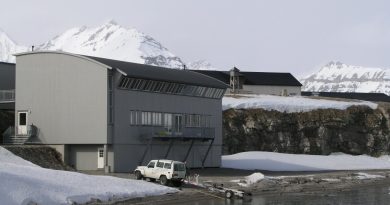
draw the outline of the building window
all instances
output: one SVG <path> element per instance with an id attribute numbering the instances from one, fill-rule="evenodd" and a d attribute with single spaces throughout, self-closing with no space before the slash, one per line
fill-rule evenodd
<path id="1" fill-rule="evenodd" d="M 200 127 L 200 115 L 194 114 L 190 114 L 186 115 L 186 127 Z"/>
<path id="2" fill-rule="evenodd" d="M 111 72 L 109 72 L 108 77 L 108 82 L 107 80 L 108 88 L 108 97 L 108 123 L 111 124 L 114 122 L 114 118 L 113 109 L 114 105 L 113 86 L 113 76 Z M 122 82 L 124 78 L 125 79 L 124 77 L 122 80 Z M 125 83 L 124 81 L 123 83 Z"/>
<path id="3" fill-rule="evenodd" d="M 156 126 L 162 126 L 162 113 L 154 112 L 153 111 L 152 117 L 153 125 Z"/>
<path id="4" fill-rule="evenodd" d="M 182 94 L 183 92 L 183 90 L 185 86 L 184 84 L 182 84 L 178 85 L 178 86 L 174 93 L 177 94 Z"/>
<path id="5" fill-rule="evenodd" d="M 163 82 L 156 82 L 156 83 L 152 91 L 157 92 L 161 92 L 162 89 L 164 84 Z"/>
<path id="6" fill-rule="evenodd" d="M 152 113 L 150 112 L 142 112 L 141 115 L 141 125 L 152 125 Z"/>
<path id="7" fill-rule="evenodd" d="M 188 85 L 186 85 L 183 91 L 183 94 L 186 95 L 193 96 L 196 89 L 196 86 Z"/>
<path id="8" fill-rule="evenodd" d="M 122 77 L 119 84 L 119 88 L 124 89 L 136 90 L 140 90 L 150 92 L 158 92 L 163 93 L 193 96 L 211 98 L 221 98 L 225 89 L 220 89 L 208 87 L 197 86 L 168 82 L 157 81 L 151 80 Z M 112 77 L 108 80 L 112 81 Z M 111 86 L 110 81 L 109 84 Z M 113 89 L 111 88 L 109 87 L 109 89 Z"/>
<path id="9" fill-rule="evenodd" d="M 142 85 L 143 80 L 139 79 L 136 79 L 134 83 L 131 88 L 131 89 L 138 90 L 139 90 Z"/>
<path id="10" fill-rule="evenodd" d="M 175 114 L 174 117 L 174 132 L 180 133 L 182 132 L 183 122 L 183 115 L 181 114 Z"/>
<path id="11" fill-rule="evenodd" d="M 202 97 L 203 96 L 206 89 L 206 87 L 197 87 L 194 95 L 197 96 Z"/>
<path id="12" fill-rule="evenodd" d="M 138 111 L 130 111 L 130 124 L 133 125 L 139 125 L 140 123 L 140 112 Z"/>
<path id="13" fill-rule="evenodd" d="M 189 127 L 196 127 L 200 128 L 201 127 L 206 128 L 210 127 L 211 117 L 210 115 L 192 114 L 167 113 L 157 112 L 143 111 L 139 111 L 131 110 L 130 113 L 130 125 L 154 126 L 163 126 L 166 131 L 171 133 L 174 128 L 174 132 L 182 132 L 181 126 Z"/>
<path id="14" fill-rule="evenodd" d="M 213 96 L 213 98 L 220 98 L 224 95 L 224 91 L 226 90 L 222 89 L 217 89 Z"/>
<path id="15" fill-rule="evenodd" d="M 210 117 L 212 116 L 207 115 L 191 114 L 187 114 L 186 117 L 185 122 L 185 126 L 188 127 L 210 127 Z"/>
<path id="16" fill-rule="evenodd" d="M 148 80 L 148 83 L 145 89 L 147 91 L 153 91 L 154 87 L 155 86 L 157 82 L 155 81 L 150 80 L 149 82 Z"/>
<path id="17" fill-rule="evenodd" d="M 122 78 L 119 85 L 120 88 L 125 88 L 126 90 L 126 85 L 128 82 L 128 78 Z"/>
<path id="18" fill-rule="evenodd" d="M 169 83 L 166 90 L 165 91 L 165 92 L 170 93 L 172 93 L 176 85 L 175 83 Z"/>
<path id="19" fill-rule="evenodd" d="M 19 115 L 19 125 L 23 126 L 27 125 L 27 113 L 25 112 L 20 112 Z"/>
<path id="20" fill-rule="evenodd" d="M 171 132 L 172 130 L 172 114 L 170 113 L 164 113 L 164 127 L 167 132 Z"/>

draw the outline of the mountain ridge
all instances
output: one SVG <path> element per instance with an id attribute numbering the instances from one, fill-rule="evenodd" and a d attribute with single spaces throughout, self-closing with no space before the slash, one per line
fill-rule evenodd
<path id="1" fill-rule="evenodd" d="M 47 41 L 36 46 L 34 50 L 39 51 L 46 50 L 67 52 L 113 59 L 170 68 L 184 68 L 184 63 L 180 58 L 172 53 L 160 43 L 153 38 L 133 28 L 126 28 L 119 25 L 112 20 L 99 26 L 93 27 L 84 26 L 71 28 Z M 15 62 L 15 58 L 12 54 L 29 50 L 28 47 L 17 45 L 4 31 L 0 31 L 0 61 L 9 62 Z"/>
<path id="2" fill-rule="evenodd" d="M 0 27 L 0 61 L 3 62 L 15 62 L 15 58 L 12 54 L 16 53 L 21 52 L 27 51 L 27 47 L 22 46 L 18 45 L 9 37 L 7 33 L 5 33 Z"/>
<path id="3" fill-rule="evenodd" d="M 390 69 L 386 68 L 365 67 L 361 66 L 348 65 L 344 63 L 337 61 L 331 61 L 320 68 L 319 71 L 312 74 L 302 79 L 301 78 L 302 87 L 302 91 L 331 92 L 367 92 L 384 93 L 390 96 Z"/>

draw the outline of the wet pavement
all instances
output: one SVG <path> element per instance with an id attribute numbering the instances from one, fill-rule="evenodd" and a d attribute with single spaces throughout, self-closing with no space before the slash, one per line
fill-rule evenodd
<path id="1" fill-rule="evenodd" d="M 315 172 L 275 172 L 259 171 L 268 176 L 263 180 L 246 188 L 237 185 L 234 181 L 241 180 L 245 177 L 253 173 L 254 171 L 217 168 L 213 169 L 197 169 L 191 170 L 191 174 L 200 174 L 199 183 L 209 182 L 218 184 L 222 183 L 227 187 L 242 189 L 246 189 L 254 194 L 251 200 L 233 199 L 225 199 L 223 195 L 207 191 L 206 189 L 201 188 L 187 184 L 182 187 L 178 193 L 159 196 L 131 199 L 125 199 L 120 202 L 115 202 L 111 204 L 121 204 L 125 205 L 130 204 L 190 204 L 197 205 L 210 204 L 214 205 L 227 204 L 245 204 L 272 205 L 276 204 L 287 205 L 332 204 L 341 205 L 352 204 L 356 205 L 371 204 L 386 205 L 390 204 L 390 197 L 389 193 L 390 181 L 390 170 L 353 171 Z M 109 175 L 118 177 L 134 179 L 134 175 L 127 173 L 110 173 Z M 359 179 L 361 172 L 368 173 L 379 177 Z M 102 172 L 86 172 L 89 174 L 107 175 Z"/>
<path id="2" fill-rule="evenodd" d="M 253 196 L 251 200 L 232 199 L 234 200 L 211 198 L 213 199 L 202 200 L 189 202 L 179 203 L 170 203 L 179 205 L 183 204 L 192 205 L 206 205 L 204 204 L 219 205 L 233 204 L 242 205 L 315 205 L 378 205 L 390 205 L 390 198 L 389 189 L 390 185 L 382 185 L 378 186 L 362 187 L 341 192 L 338 191 L 326 193 L 321 194 L 321 193 L 312 194 L 302 193 L 295 193 L 279 195 L 259 195 Z"/>

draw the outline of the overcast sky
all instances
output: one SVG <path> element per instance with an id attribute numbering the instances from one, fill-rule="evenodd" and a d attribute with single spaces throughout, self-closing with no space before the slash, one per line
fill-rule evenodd
<path id="1" fill-rule="evenodd" d="M 70 28 L 77 26 L 97 26 L 111 19 L 125 27 L 133 27 L 151 36 L 160 42 L 172 52 L 187 62 L 205 59 L 216 67 L 228 69 L 235 65 L 242 70 L 290 72 L 300 76 L 310 73 L 321 65 L 331 60 L 335 60 L 354 65 L 390 68 L 390 0 L 271 0 L 267 1 L 255 0 L 140 0 L 108 0 L 36 0 L 32 1 L 14 0 L 1 0 L 0 28 L 19 44 L 30 45 L 42 43 Z"/>

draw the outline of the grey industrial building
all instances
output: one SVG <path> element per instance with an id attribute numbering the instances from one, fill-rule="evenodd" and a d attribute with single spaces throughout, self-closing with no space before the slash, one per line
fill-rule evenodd
<path id="1" fill-rule="evenodd" d="M 12 116 L 14 115 L 14 109 L 15 103 L 14 105 L 15 83 L 15 64 L 11 63 L 0 62 L 0 143 L 4 142 L 3 141 L 3 133 L 11 130 L 10 125 L 11 127 L 14 120 Z"/>
<path id="2" fill-rule="evenodd" d="M 301 94 L 303 96 L 322 97 L 331 98 L 348 99 L 352 99 L 368 101 L 381 102 L 390 102 L 390 96 L 387 95 L 383 93 L 370 93 L 350 92 L 322 92 L 306 91 L 302 91 Z"/>
<path id="3" fill-rule="evenodd" d="M 14 110 L 14 103 L 15 83 L 15 64 L 13 63 L 0 62 L 0 110 Z"/>
<path id="4" fill-rule="evenodd" d="M 230 87 L 226 93 L 227 94 L 235 93 L 246 94 L 262 94 L 271 95 L 292 96 L 301 94 L 301 88 L 302 84 L 290 73 L 261 72 L 253 72 L 241 71 L 235 67 L 228 71 L 204 70 L 192 70 L 194 71 L 214 78 L 226 83 L 230 85 Z"/>
<path id="5" fill-rule="evenodd" d="M 15 134 L 7 137 L 11 140 L 18 140 L 22 143 L 50 145 L 62 153 L 65 162 L 80 170 L 90 170 L 103 169 L 114 172 L 127 172 L 151 159 L 164 158 L 185 161 L 189 167 L 219 167 L 221 162 L 222 134 L 222 97 L 228 87 L 225 83 L 205 75 L 187 70 L 170 69 L 114 60 L 54 51 L 42 51 L 16 54 Z"/>

